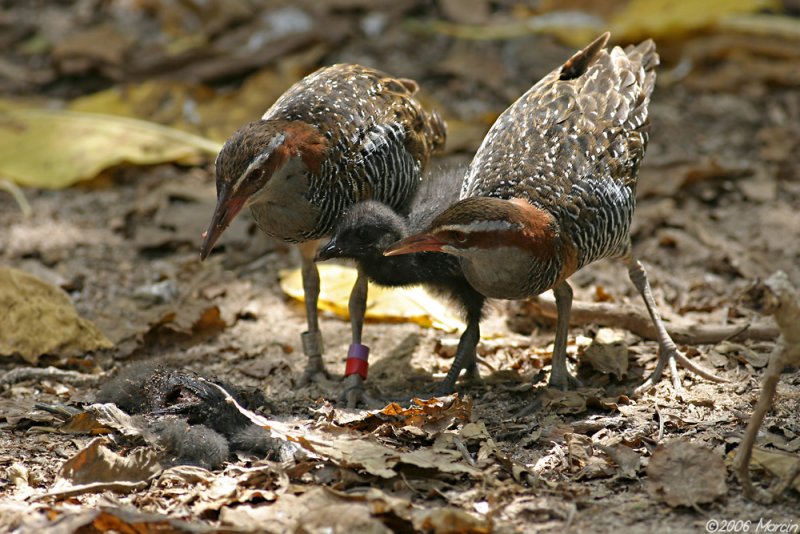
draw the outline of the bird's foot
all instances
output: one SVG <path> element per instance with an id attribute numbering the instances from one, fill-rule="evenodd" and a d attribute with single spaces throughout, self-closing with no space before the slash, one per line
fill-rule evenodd
<path id="1" fill-rule="evenodd" d="M 583 386 L 582 382 L 577 378 L 571 374 L 565 369 L 559 372 L 555 367 L 551 372 L 550 381 L 549 379 L 548 387 L 564 391 L 574 390 Z"/>
<path id="2" fill-rule="evenodd" d="M 673 389 L 679 398 L 684 398 L 686 393 L 677 370 L 677 363 L 686 370 L 713 382 L 724 383 L 729 381 L 724 378 L 720 377 L 709 371 L 695 364 L 684 355 L 673 343 L 660 345 L 658 359 L 655 370 L 643 383 L 634 390 L 634 394 L 638 396 L 646 392 L 656 385 L 662 379 L 664 368 L 668 366 L 670 371 Z"/>
<path id="3" fill-rule="evenodd" d="M 321 333 L 317 330 L 309 330 L 301 334 L 301 340 L 304 352 L 307 357 L 307 362 L 306 367 L 298 383 L 298 387 L 304 387 L 313 382 L 319 383 L 330 380 L 331 376 L 326 369 L 322 357 L 323 351 L 323 342 Z"/>
<path id="4" fill-rule="evenodd" d="M 343 382 L 344 386 L 339 396 L 339 402 L 345 402 L 347 408 L 356 408 L 359 404 L 370 408 L 379 407 L 383 404 L 380 400 L 373 397 L 368 394 L 363 386 L 364 380 L 359 374 L 352 374 L 344 378 Z"/>
<path id="5" fill-rule="evenodd" d="M 772 504 L 774 496 L 771 493 L 755 486 L 752 481 L 749 470 L 749 462 L 742 464 L 739 460 L 738 453 L 737 458 L 734 462 L 734 469 L 744 494 L 749 499 L 764 504 Z"/>
<path id="6" fill-rule="evenodd" d="M 298 382 L 298 387 L 305 387 L 312 383 L 322 383 L 331 380 L 331 375 L 326 369 L 321 355 L 309 355 L 305 369 Z"/>
<path id="7" fill-rule="evenodd" d="M 582 382 L 577 378 L 565 370 L 558 372 L 555 368 L 551 373 L 550 379 L 547 387 L 556 389 L 560 391 L 568 391 L 577 389 L 583 386 Z M 540 393 L 537 393 L 532 401 L 514 414 L 515 417 L 524 417 L 532 414 L 541 408 Z"/>
<path id="8" fill-rule="evenodd" d="M 434 387 L 425 393 L 429 396 L 436 397 L 448 396 L 456 391 L 456 384 L 458 377 L 452 378 L 448 377 L 433 386 Z M 485 383 L 481 376 L 477 365 L 467 368 L 464 375 L 460 381 L 469 388 L 482 385 Z"/>
<path id="9" fill-rule="evenodd" d="M 739 450 L 733 464 L 733 469 L 736 474 L 745 496 L 749 499 L 766 505 L 781 501 L 784 497 L 786 490 L 793 486 L 800 473 L 800 461 L 796 461 L 788 470 L 781 474 L 769 488 L 765 489 L 754 485 L 751 478 L 749 467 L 752 449 L 746 453 Z M 758 427 L 753 427 L 757 430 Z"/>

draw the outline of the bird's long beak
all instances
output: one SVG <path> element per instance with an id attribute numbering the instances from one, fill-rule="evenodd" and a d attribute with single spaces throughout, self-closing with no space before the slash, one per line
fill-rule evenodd
<path id="1" fill-rule="evenodd" d="M 329 242 L 321 247 L 317 252 L 315 257 L 315 261 L 325 261 L 334 258 L 339 257 L 343 252 L 338 245 L 335 236 Z"/>
<path id="2" fill-rule="evenodd" d="M 212 218 L 211 222 L 207 230 L 203 235 L 204 239 L 202 244 L 200 257 L 201 261 L 206 259 L 210 253 L 218 239 L 240 211 L 244 205 L 246 198 L 229 197 L 227 191 L 222 191 L 218 196 L 217 203 Z"/>
<path id="3" fill-rule="evenodd" d="M 437 239 L 431 234 L 424 233 L 410 236 L 395 243 L 388 247 L 384 252 L 384 256 L 390 256 L 429 251 L 436 252 L 440 252 L 445 243 Z"/>

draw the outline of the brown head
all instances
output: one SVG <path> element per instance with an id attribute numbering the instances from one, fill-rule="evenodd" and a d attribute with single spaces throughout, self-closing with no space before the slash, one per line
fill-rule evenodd
<path id="1" fill-rule="evenodd" d="M 519 199 L 506 200 L 488 197 L 471 197 L 460 201 L 446 210 L 435 219 L 427 231 L 404 239 L 386 248 L 385 255 L 405 254 L 425 251 L 442 252 L 459 256 L 466 277 L 476 290 L 489 297 L 498 298 L 520 298 L 536 294 L 549 288 L 553 283 L 574 271 L 575 259 L 570 246 L 563 238 L 556 220 L 550 213 Z"/>
<path id="2" fill-rule="evenodd" d="M 520 199 L 505 200 L 491 197 L 472 197 L 460 201 L 443 212 L 432 222 L 428 231 L 407 238 L 394 244 L 386 250 L 386 255 L 403 254 L 424 251 L 444 252 L 460 256 L 468 256 L 470 249 L 488 249 L 511 246 L 536 249 L 537 254 L 546 255 L 551 253 L 557 237 L 558 228 L 552 215 L 546 211 L 539 209 Z"/>
<path id="3" fill-rule="evenodd" d="M 327 140 L 316 128 L 304 122 L 280 120 L 262 120 L 245 125 L 234 133 L 224 145 L 216 160 L 216 178 L 217 202 L 210 225 L 205 233 L 201 251 L 201 261 L 206 258 L 219 238 L 243 207 L 257 201 L 273 178 L 290 168 L 295 172 L 318 172 L 326 156 Z"/>

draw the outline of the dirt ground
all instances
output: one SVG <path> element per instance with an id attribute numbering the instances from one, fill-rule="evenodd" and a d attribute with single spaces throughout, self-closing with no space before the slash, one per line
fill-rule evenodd
<path id="1" fill-rule="evenodd" d="M 64 289 L 77 310 L 113 342 L 113 348 L 88 353 L 43 355 L 35 366 L 81 373 L 25 374 L 32 364 L 16 356 L 0 359 L 0 531 L 95 531 L 492 532 L 585 531 L 678 532 L 714 531 L 714 519 L 730 531 L 768 531 L 768 523 L 800 529 L 798 483 L 770 505 L 746 500 L 730 467 L 778 334 L 773 322 L 743 307 L 739 297 L 755 281 L 783 269 L 795 285 L 800 284 L 800 95 L 798 22 L 788 4 L 778 13 L 796 33 L 772 34 L 720 29 L 685 32 L 658 42 L 663 61 L 651 107 L 652 134 L 640 175 L 634 232 L 635 253 L 646 265 L 660 310 L 681 335 L 678 345 L 694 361 L 728 381 L 716 384 L 680 370 L 686 394 L 680 399 L 668 378 L 640 397 L 632 391 L 654 368 L 657 345 L 608 309 L 642 315 L 641 302 L 621 263 L 600 262 L 573 276 L 576 307 L 591 310 L 570 327 L 570 360 L 586 387 L 567 395 L 546 391 L 554 322 L 530 304 L 495 302 L 481 330 L 482 384 L 459 384 L 459 395 L 412 410 L 407 400 L 377 415 L 345 408 L 336 401 L 342 386 L 337 380 L 301 387 L 296 384 L 305 363 L 299 335 L 306 328 L 302 304 L 288 298 L 278 285 L 280 271 L 299 265 L 295 250 L 258 234 L 248 213 L 241 216 L 207 262 L 199 262 L 200 235 L 208 223 L 215 198 L 212 161 L 199 165 L 116 166 L 94 179 L 63 190 L 23 189 L 33 213 L 25 218 L 12 197 L 0 192 L 0 262 Z M 315 26 L 274 56 L 235 70 L 222 54 L 213 60 L 231 70 L 202 77 L 212 58 L 187 60 L 175 75 L 228 95 L 261 71 L 291 77 L 296 70 L 342 61 L 362 62 L 419 80 L 428 103 L 440 107 L 452 127 L 447 161 L 466 162 L 494 116 L 534 81 L 568 57 L 573 47 L 547 34 L 468 40 L 442 31 L 413 31 L 408 28 L 435 20 L 486 26 L 502 15 L 512 19 L 535 14 L 509 2 L 469 2 L 471 15 L 459 12 L 454 2 L 406 3 L 384 11 L 361 2 L 334 2 L 327 8 L 297 4 Z M 128 442 L 107 423 L 82 433 L 64 430 L 65 415 L 42 409 L 42 405 L 85 409 L 115 374 L 143 360 L 261 390 L 266 400 L 250 407 L 274 423 L 274 436 L 290 435 L 306 456 L 232 454 L 222 466 L 206 469 L 170 465 L 141 479 L 83 480 L 101 485 L 70 492 L 64 464 L 104 434 L 104 450 L 132 461 L 137 450 L 159 450 L 152 441 Z M 385 405 L 423 391 L 447 371 L 457 335 L 406 323 L 372 321 L 365 328 L 365 343 L 372 348 L 368 392 Z M 143 79 L 141 64 L 119 65 L 91 58 L 81 71 L 52 63 L 53 79 L 38 81 L 49 66 L 32 54 L 27 63 L 10 54 L 3 64 L 27 65 L 30 75 L 23 84 L 4 84 L 4 94 L 66 100 Z M 796 456 L 800 446 L 800 371 L 785 372 L 757 443 L 768 451 Z M 350 337 L 349 322 L 326 311 L 320 315 L 327 368 L 341 374 Z M 602 327 L 609 327 L 628 369 L 615 374 L 596 369 L 584 355 Z M 703 450 L 701 463 L 657 458 L 666 445 L 687 442 Z M 3 5 L 2 23 L 32 22 L 25 8 Z M 754 481 L 765 486 L 781 476 L 781 469 L 753 467 Z M 88 27 L 113 12 L 105 8 L 75 16 Z M 367 443 L 389 456 L 368 459 Z M 533 402 L 538 406 L 530 415 L 515 415 Z M 19 55 L 23 38 L 7 39 Z M 294 58 L 291 69 L 279 61 L 287 54 Z M 368 33 L 383 20 L 383 32 Z"/>

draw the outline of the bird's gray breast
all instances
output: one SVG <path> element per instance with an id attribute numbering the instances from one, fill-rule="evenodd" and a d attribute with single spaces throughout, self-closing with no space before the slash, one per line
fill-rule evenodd
<path id="1" fill-rule="evenodd" d="M 317 235 L 317 220 L 319 216 L 319 207 L 309 200 L 310 179 L 308 174 L 297 162 L 291 161 L 272 176 L 266 186 L 250 200 L 249 207 L 259 229 L 267 235 L 289 242 L 301 242 L 321 236 Z"/>
<path id="2" fill-rule="evenodd" d="M 529 275 L 533 260 L 528 254 L 516 247 L 498 247 L 485 250 L 474 250 L 461 257 L 461 263 L 464 274 L 470 284 L 475 289 L 486 297 L 501 299 L 519 299 L 531 296 Z"/>

